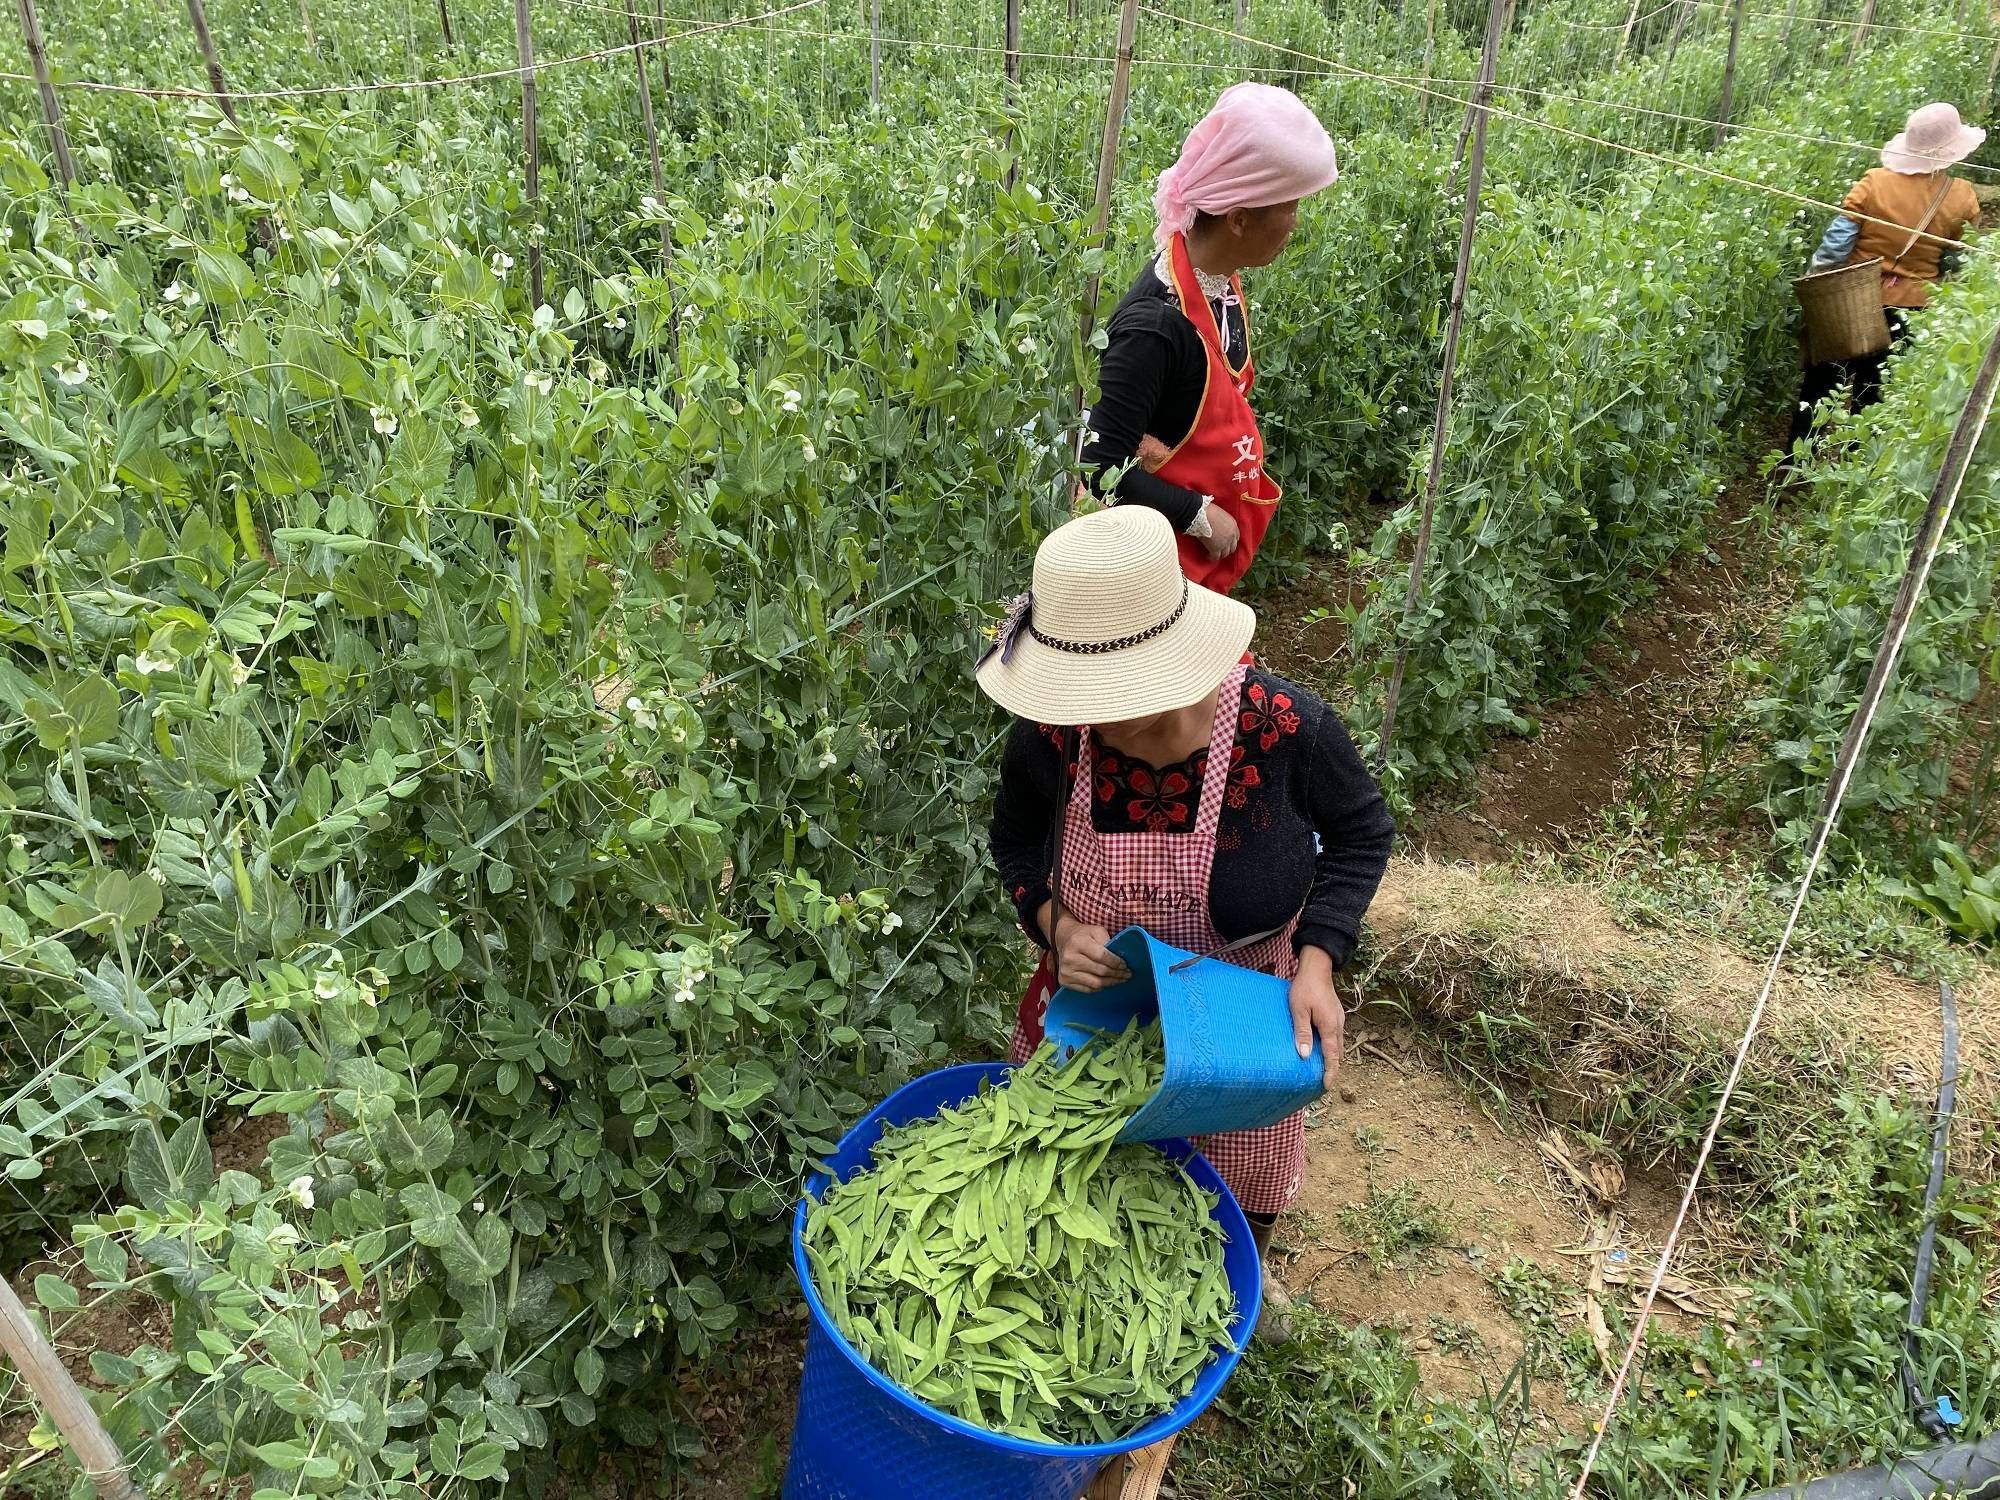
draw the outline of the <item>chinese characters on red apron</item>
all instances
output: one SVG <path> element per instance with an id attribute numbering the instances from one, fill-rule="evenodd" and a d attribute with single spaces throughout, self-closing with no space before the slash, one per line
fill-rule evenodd
<path id="1" fill-rule="evenodd" d="M 1077 771 L 1066 806 L 1061 897 L 1064 913 L 1114 933 L 1136 924 L 1170 945 L 1201 954 L 1223 944 L 1210 915 L 1210 883 L 1246 669 L 1239 664 L 1220 686 L 1194 828 L 1186 832 L 1098 833 L 1093 825 L 1094 753 L 1089 729 L 1080 731 Z M 1297 1193 L 1305 1159 L 1304 1118 L 1300 1112 L 1270 1127 L 1198 1138 L 1194 1145 L 1212 1162 L 1246 1212 L 1278 1214 Z M 1025 1062 L 1042 1040 L 1046 1005 L 1054 986 L 1046 957 L 1022 1000 L 1010 1048 L 1010 1061 Z M 1283 931 L 1231 956 L 1230 961 L 1289 980 L 1296 972 L 1295 918 Z"/>
<path id="2" fill-rule="evenodd" d="M 1247 398 L 1254 384 L 1247 306 L 1244 313 L 1245 347 L 1241 368 L 1230 365 L 1213 309 L 1201 290 L 1182 235 L 1174 235 L 1168 255 L 1173 287 L 1182 309 L 1201 336 L 1208 358 L 1204 395 L 1190 432 L 1153 471 L 1161 480 L 1209 497 L 1235 520 L 1240 532 L 1239 546 L 1227 558 L 1211 558 L 1201 540 L 1182 533 L 1178 545 L 1183 574 L 1193 582 L 1227 594 L 1248 571 L 1273 520 L 1282 492 L 1266 471 L 1264 441 Z M 1239 304 L 1242 300 L 1240 281 L 1232 276 L 1231 286 Z"/>

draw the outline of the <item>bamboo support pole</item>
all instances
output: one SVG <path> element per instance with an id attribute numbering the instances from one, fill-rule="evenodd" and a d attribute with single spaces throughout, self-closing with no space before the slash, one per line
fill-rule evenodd
<path id="1" fill-rule="evenodd" d="M 437 0 L 443 44 L 448 50 L 455 45 L 452 23 L 449 9 L 448 0 Z"/>
<path id="2" fill-rule="evenodd" d="M 514 7 L 518 59 L 521 70 L 522 126 L 526 196 L 534 220 L 528 249 L 532 306 L 538 308 L 546 301 L 539 201 L 538 116 L 534 49 L 531 30 L 529 0 L 515 0 Z"/>
<path id="3" fill-rule="evenodd" d="M 673 100 L 673 82 L 671 66 L 671 49 L 662 45 L 657 49 L 661 72 L 661 108 L 671 111 Z M 655 0 L 655 18 L 657 26 L 657 34 L 663 37 L 667 35 L 666 0 Z"/>
<path id="4" fill-rule="evenodd" d="M 1130 78 L 1136 39 L 1139 0 L 1122 0 L 1113 74 L 1101 144 L 1091 231 L 1091 243 L 1102 246 L 1108 232 L 1123 117 L 1129 100 Z M 1080 343 L 1087 350 L 1094 330 L 1096 307 L 1101 284 L 1101 273 L 1093 273 L 1088 281 L 1080 324 Z M 1081 412 L 1083 387 L 1078 385 L 1077 406 Z M 1079 430 L 1079 452 L 1083 437 Z"/>
<path id="5" fill-rule="evenodd" d="M 1461 231 L 1442 360 L 1441 381 L 1419 527 L 1412 558 L 1396 652 L 1385 696 L 1377 752 L 1378 769 L 1386 769 L 1391 752 L 1396 714 L 1407 666 L 1411 636 L 1422 601 L 1424 578 L 1434 527 L 1449 427 L 1457 358 L 1474 249 L 1483 178 L 1488 120 L 1508 0 L 1490 0 L 1484 44 L 1476 88 L 1467 109 L 1471 143 Z"/>
<path id="6" fill-rule="evenodd" d="M 124 1459 L 87 1400 L 6 1280 L 0 1277 L 0 1348 L 71 1448 L 101 1500 L 142 1500 L 142 1492 L 130 1477 Z"/>
<path id="7" fill-rule="evenodd" d="M 870 32 L 870 97 L 871 107 L 879 109 L 881 101 L 882 18 L 882 0 L 870 0 L 869 28 Z"/>
<path id="8" fill-rule="evenodd" d="M 1720 95 L 1714 141 L 1715 148 L 1720 149 L 1724 144 L 1732 112 L 1741 38 L 1746 4 L 1746 0 L 1735 0 L 1732 12 L 1729 38 Z"/>
<path id="9" fill-rule="evenodd" d="M 1005 0 L 1004 21 L 1004 73 L 1010 86 L 1016 85 L 1020 82 L 1021 59 L 1021 0 Z M 1013 101 L 1013 95 L 1010 87 L 1009 102 Z"/>
<path id="10" fill-rule="evenodd" d="M 1679 47 L 1694 11 L 1693 0 L 1684 0 L 1677 11 L 1675 23 L 1664 57 L 1660 77 L 1662 88 L 1670 74 Z"/>
<path id="11" fill-rule="evenodd" d="M 18 0 L 19 16 L 25 44 L 35 78 L 42 111 L 50 139 L 53 158 L 58 178 L 65 192 L 73 185 L 75 172 L 60 102 L 50 73 L 35 0 Z"/>
<path id="12" fill-rule="evenodd" d="M 1633 0 L 1621 33 L 1619 49 L 1620 54 L 1629 49 L 1640 13 L 1642 0 Z"/>
<path id="13" fill-rule="evenodd" d="M 1780 39 L 1781 44 L 1788 44 L 1794 26 L 1799 0 L 1788 0 L 1787 10 L 1783 27 L 1781 28 Z"/>
<path id="14" fill-rule="evenodd" d="M 627 9 L 627 16 L 630 41 L 633 51 L 642 125 L 648 149 L 650 173 L 656 199 L 665 209 L 666 191 L 650 81 L 640 34 L 637 10 Z M 663 263 L 671 261 L 673 247 L 671 223 L 663 218 L 659 228 Z"/>
<path id="15" fill-rule="evenodd" d="M 1813 848 L 1818 849 L 1830 833 L 1830 822 L 1862 753 L 1873 718 L 1885 694 L 1890 671 L 1898 657 L 1965 478 L 1992 409 L 1996 386 L 2000 381 L 2000 330 L 1996 330 L 1957 420 L 1911 549 L 1910 559 L 1889 616 L 1883 640 L 1863 695 L 1836 755 L 1818 817 Z"/>
<path id="16" fill-rule="evenodd" d="M 205 66 L 213 95 L 223 114 L 233 123 L 237 123 L 237 116 L 224 71 L 218 57 L 207 21 L 204 0 L 186 0 L 186 7 Z"/>
<path id="17" fill-rule="evenodd" d="M 1848 56 L 1850 61 L 1856 56 L 1866 39 L 1871 28 L 1877 7 L 1877 0 L 1865 0 L 1853 34 Z"/>
<path id="18" fill-rule="evenodd" d="M 309 6 L 309 0 L 298 0 L 299 11 L 309 49 L 317 58 L 318 52 L 318 41 L 314 24 Z"/>

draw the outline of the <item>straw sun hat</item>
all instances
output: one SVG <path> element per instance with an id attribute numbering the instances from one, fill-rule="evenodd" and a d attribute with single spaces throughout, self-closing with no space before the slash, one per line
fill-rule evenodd
<path id="1" fill-rule="evenodd" d="M 1053 531 L 1036 551 L 1032 592 L 1014 601 L 993 646 L 977 665 L 978 684 L 996 702 L 1021 718 L 1057 726 L 1116 723 L 1186 707 L 1213 690 L 1242 656 L 1255 632 L 1255 613 L 1246 605 L 1188 582 L 1181 573 L 1174 530 L 1158 511 L 1123 505 L 1081 516 Z"/>
<path id="2" fill-rule="evenodd" d="M 1986 130 L 1963 123 L 1958 110 L 1950 103 L 1939 102 L 1923 106 L 1908 116 L 1905 129 L 1886 144 L 1881 153 L 1882 164 L 1895 172 L 1919 176 L 1946 168 L 1970 156 L 1985 141 Z"/>

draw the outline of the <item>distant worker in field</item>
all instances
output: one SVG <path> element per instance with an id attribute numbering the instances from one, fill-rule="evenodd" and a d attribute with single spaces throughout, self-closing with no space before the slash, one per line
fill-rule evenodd
<path id="1" fill-rule="evenodd" d="M 1300 200 L 1332 184 L 1338 175 L 1334 143 L 1306 105 L 1289 91 L 1257 82 L 1232 86 L 1189 134 L 1178 160 L 1161 177 L 1155 199 L 1157 252 L 1111 316 L 1084 456 L 1090 490 L 1113 503 L 1141 505 L 1162 513 L 1175 529 L 1184 574 L 1194 582 L 1226 594 L 1249 571 L 1282 492 L 1267 472 L 1264 442 L 1248 400 L 1254 380 L 1249 323 L 1238 272 L 1273 262 L 1292 236 Z"/>
<path id="2" fill-rule="evenodd" d="M 1907 335 L 1910 313 L 1927 305 L 1932 286 L 1945 271 L 1955 269 L 1955 257 L 1941 241 L 1957 241 L 1980 214 L 1975 190 L 1948 170 L 1972 154 L 1985 139 L 1986 131 L 1963 122 L 1955 106 L 1938 101 L 1911 113 L 1904 130 L 1883 147 L 1880 167 L 1867 172 L 1849 192 L 1811 260 L 1814 273 L 1875 259 L 1881 260 L 1881 296 L 1891 347 L 1873 355 L 1809 364 L 1792 422 L 1791 444 L 1809 436 L 1817 405 L 1844 383 L 1852 384 L 1852 409 L 1860 411 L 1880 399 L 1885 361 Z"/>

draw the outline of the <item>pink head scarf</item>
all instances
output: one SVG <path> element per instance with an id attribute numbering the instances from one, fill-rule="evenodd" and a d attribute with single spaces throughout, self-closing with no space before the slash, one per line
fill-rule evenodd
<path id="1" fill-rule="evenodd" d="M 1338 176 L 1335 147 L 1325 129 L 1305 104 L 1287 89 L 1247 81 L 1225 90 L 1212 110 L 1190 131 L 1177 162 L 1162 174 L 1154 200 L 1159 222 L 1155 240 L 1164 250 L 1175 233 L 1186 232 L 1197 213 L 1221 214 L 1237 208 L 1258 208 L 1302 198 L 1332 184 Z"/>

